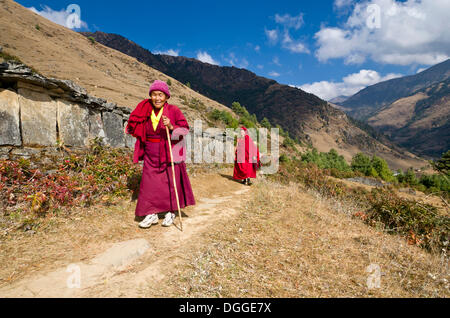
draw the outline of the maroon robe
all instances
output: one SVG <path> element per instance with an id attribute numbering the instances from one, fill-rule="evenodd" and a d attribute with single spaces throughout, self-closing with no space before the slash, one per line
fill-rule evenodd
<path id="1" fill-rule="evenodd" d="M 177 207 L 170 157 L 169 147 L 166 130 L 161 117 L 156 132 L 153 128 L 150 118 L 151 111 L 153 107 L 150 101 L 147 100 L 140 103 L 130 116 L 127 132 L 136 137 L 134 157 L 134 162 L 144 160 L 144 165 L 138 200 L 135 212 L 136 216 L 144 216 L 163 212 L 176 211 Z M 172 139 L 180 139 L 178 140 L 171 140 L 173 152 L 176 184 L 179 198 L 180 208 L 195 204 L 194 196 L 186 169 L 185 160 L 186 153 L 184 148 L 180 146 L 179 142 L 182 141 L 182 136 L 187 134 L 189 130 L 189 126 L 182 112 L 176 106 L 165 103 L 163 111 L 163 115 L 168 117 L 174 128 L 170 133 Z M 155 113 L 159 110 L 155 109 Z"/>
<path id="2" fill-rule="evenodd" d="M 234 180 L 241 180 L 249 178 L 256 178 L 256 170 L 261 166 L 258 147 L 254 143 L 251 137 L 249 136 L 246 127 L 240 128 L 245 131 L 246 135 L 242 138 L 238 138 L 235 156 L 235 162 L 233 176 Z"/>

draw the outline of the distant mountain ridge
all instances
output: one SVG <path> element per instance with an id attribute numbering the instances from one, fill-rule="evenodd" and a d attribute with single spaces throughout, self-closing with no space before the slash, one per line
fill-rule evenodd
<path id="1" fill-rule="evenodd" d="M 414 75 L 397 78 L 375 84 L 365 88 L 338 105 L 352 110 L 348 112 L 351 116 L 361 120 L 366 120 L 383 107 L 393 103 L 398 99 L 410 96 L 421 90 L 434 84 L 445 81 L 450 75 L 450 59 L 433 66 L 426 70 Z"/>
<path id="2" fill-rule="evenodd" d="M 389 105 L 382 108 L 368 119 L 368 123 L 376 129 L 388 135 L 396 143 L 420 155 L 438 158 L 446 151 L 450 148 L 450 78 L 441 82 L 435 83 L 419 90 L 413 95 L 399 99 Z"/>
<path id="3" fill-rule="evenodd" d="M 376 134 L 368 134 L 362 125 L 356 126 L 342 110 L 337 109 L 325 101 L 314 95 L 287 85 L 282 85 L 273 80 L 259 76 L 247 70 L 234 67 L 227 67 L 214 65 L 202 62 L 192 58 L 155 54 L 120 35 L 97 32 L 93 33 L 81 32 L 84 36 L 91 37 L 99 43 L 119 51 L 138 60 L 190 86 L 194 90 L 208 97 L 229 107 L 236 101 L 241 103 L 251 113 L 255 114 L 260 122 L 265 116 L 273 126 L 279 125 L 289 132 L 290 136 L 312 145 L 320 151 L 328 151 L 332 148 L 336 149 L 348 160 L 358 152 L 373 153 L 385 158 L 392 167 L 405 167 L 405 165 L 416 165 L 418 158 L 397 147 L 386 140 L 376 139 Z"/>
<path id="4" fill-rule="evenodd" d="M 250 71 L 233 67 L 224 67 L 201 62 L 195 59 L 185 57 L 154 54 L 120 35 L 99 32 L 91 33 L 81 32 L 86 36 L 91 36 L 97 41 L 123 53 L 134 57 L 138 60 L 184 83 L 189 83 L 191 88 L 208 97 L 230 107 L 233 102 L 238 101 L 243 105 L 261 121 L 266 116 L 273 125 L 279 124 L 289 131 L 291 135 L 302 139 L 306 138 L 301 127 L 307 117 L 319 113 L 326 113 L 327 109 L 331 109 L 327 104 L 327 102 L 312 94 L 307 93 L 299 89 L 279 84 L 273 80 L 258 76 Z M 293 112 L 300 115 L 298 119 L 292 116 Z"/>
<path id="5" fill-rule="evenodd" d="M 347 96 L 341 95 L 339 96 L 338 96 L 328 101 L 331 103 L 338 104 L 345 102 L 350 96 Z"/>

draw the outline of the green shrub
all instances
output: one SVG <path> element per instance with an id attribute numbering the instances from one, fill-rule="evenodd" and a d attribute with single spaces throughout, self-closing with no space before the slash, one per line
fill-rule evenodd
<path id="1" fill-rule="evenodd" d="M 212 120 L 216 121 L 220 121 L 224 123 L 227 127 L 228 128 L 238 128 L 239 124 L 239 123 L 230 113 L 226 111 L 221 111 L 216 109 L 211 112 L 209 116 Z"/>
<path id="2" fill-rule="evenodd" d="M 13 61 L 18 63 L 22 63 L 23 65 L 23 62 L 16 56 L 9 54 L 5 52 L 0 52 L 0 57 L 2 58 L 6 61 Z"/>
<path id="3" fill-rule="evenodd" d="M 283 142 L 282 145 L 283 146 L 287 148 L 294 148 L 295 146 L 295 141 L 289 137 L 285 137 Z"/>
<path id="4" fill-rule="evenodd" d="M 450 176 L 450 150 L 449 150 L 445 152 L 439 160 L 432 162 L 432 165 L 435 170 L 445 175 Z"/>
<path id="5" fill-rule="evenodd" d="M 419 180 L 418 180 L 413 168 L 409 168 L 405 174 L 402 179 L 402 182 L 408 184 L 412 186 L 418 185 L 419 184 Z"/>
<path id="6" fill-rule="evenodd" d="M 431 188 L 434 188 L 441 192 L 443 192 L 449 194 L 450 192 L 450 183 L 449 178 L 445 175 L 441 174 L 425 175 L 425 174 L 421 176 L 419 181 L 421 185 L 422 185 L 431 192 Z"/>
<path id="7" fill-rule="evenodd" d="M 352 158 L 351 167 L 353 171 L 359 171 L 363 173 L 365 175 L 369 175 L 371 166 L 371 162 L 370 157 L 366 155 L 363 153 L 358 153 Z"/>
<path id="8" fill-rule="evenodd" d="M 450 219 L 445 216 L 439 215 L 436 208 L 430 205 L 400 198 L 392 192 L 376 188 L 371 190 L 371 195 L 366 198 L 372 207 L 367 212 L 367 222 L 370 224 L 382 223 L 387 231 L 393 233 L 399 233 L 405 235 L 410 243 L 421 246 L 439 253 L 441 248 L 447 248 L 450 226 Z"/>
<path id="9" fill-rule="evenodd" d="M 279 162 L 284 163 L 289 161 L 289 157 L 285 154 L 281 154 L 279 158 Z"/>
<path id="10" fill-rule="evenodd" d="M 358 171 L 362 173 L 366 176 L 376 177 L 386 181 L 391 182 L 395 181 L 393 174 L 385 160 L 375 155 L 371 158 L 363 153 L 358 153 L 352 158 L 351 167 L 352 171 Z"/>
<path id="11" fill-rule="evenodd" d="M 96 140 L 91 143 L 89 151 L 83 155 L 77 155 L 73 154 L 63 160 L 56 170 L 44 174 L 38 169 L 32 169 L 29 160 L 12 161 L 8 160 L 0 160 L 0 210 L 12 210 L 17 209 L 18 215 L 38 217 L 47 213 L 55 213 L 65 208 L 87 206 L 99 202 L 105 202 L 105 198 L 109 200 L 115 197 L 123 197 L 129 195 L 131 191 L 129 177 L 141 174 L 141 167 L 132 163 L 132 152 L 121 149 L 115 149 L 103 146 L 100 140 Z"/>
<path id="12" fill-rule="evenodd" d="M 255 123 L 250 120 L 249 119 L 244 117 L 240 117 L 239 122 L 239 123 L 247 128 L 256 128 L 256 127 Z"/>
<path id="13" fill-rule="evenodd" d="M 369 170 L 368 174 L 366 175 L 372 177 L 377 178 L 379 175 L 375 168 L 374 167 L 370 167 Z"/>
<path id="14" fill-rule="evenodd" d="M 309 163 L 315 163 L 319 168 L 324 169 L 336 169 L 342 171 L 351 171 L 350 166 L 346 162 L 343 156 L 339 155 L 335 149 L 331 149 L 328 153 L 318 153 L 317 149 L 313 148 L 312 151 L 309 151 L 302 155 L 302 161 Z"/>
<path id="15" fill-rule="evenodd" d="M 261 126 L 269 130 L 272 128 L 272 127 L 269 121 L 266 117 L 264 117 L 260 124 L 261 124 Z"/>
<path id="16" fill-rule="evenodd" d="M 376 171 L 378 175 L 379 176 L 384 180 L 390 182 L 388 181 L 393 181 L 393 174 L 391 170 L 389 168 L 387 162 L 383 159 L 379 157 L 374 155 L 371 160 L 371 165 Z"/>

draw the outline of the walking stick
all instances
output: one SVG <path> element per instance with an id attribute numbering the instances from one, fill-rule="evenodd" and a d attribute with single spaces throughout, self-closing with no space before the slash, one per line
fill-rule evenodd
<path id="1" fill-rule="evenodd" d="M 171 140 L 168 127 L 166 125 L 166 131 L 169 144 L 170 155 L 171 159 L 171 164 L 173 177 L 173 181 L 175 192 L 178 210 L 178 211 L 180 222 L 181 231 L 183 231 L 182 220 L 181 212 L 180 207 L 179 200 L 176 183 L 175 172 L 174 166 L 172 149 L 171 144 Z"/>

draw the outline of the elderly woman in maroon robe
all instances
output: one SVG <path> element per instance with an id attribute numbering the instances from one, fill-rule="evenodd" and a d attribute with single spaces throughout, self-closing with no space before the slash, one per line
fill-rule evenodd
<path id="1" fill-rule="evenodd" d="M 257 169 L 261 166 L 259 150 L 257 146 L 248 133 L 247 127 L 241 127 L 240 133 L 241 133 L 240 139 L 238 136 L 236 149 L 235 154 L 235 161 L 233 177 L 235 180 L 239 180 L 247 185 L 251 185 L 250 178 L 256 178 L 256 173 Z"/>
<path id="2" fill-rule="evenodd" d="M 186 155 L 184 147 L 180 146 L 184 135 L 188 134 L 189 126 L 184 116 L 178 107 L 167 103 L 170 96 L 169 86 L 164 82 L 157 80 L 151 85 L 149 93 L 150 98 L 140 102 L 130 116 L 126 129 L 126 133 L 130 134 L 136 138 L 133 162 L 137 163 L 144 160 L 143 171 L 135 214 L 139 217 L 145 217 L 138 225 L 144 229 L 158 223 L 158 213 L 166 213 L 162 226 L 169 226 L 174 222 L 177 204 L 174 186 L 177 186 L 180 208 L 196 204 L 186 169 L 185 160 Z M 172 144 L 173 157 L 175 172 L 176 185 L 173 184 L 169 144 L 165 127 L 169 128 Z"/>

